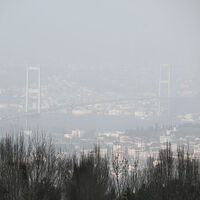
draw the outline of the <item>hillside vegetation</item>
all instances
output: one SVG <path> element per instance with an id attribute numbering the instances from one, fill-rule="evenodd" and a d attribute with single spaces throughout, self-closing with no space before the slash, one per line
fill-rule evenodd
<path id="1" fill-rule="evenodd" d="M 198 200 L 200 195 L 200 169 L 199 160 L 193 157 L 182 148 L 179 148 L 174 156 L 168 144 L 165 150 L 160 150 L 158 158 L 149 158 L 145 167 L 141 169 L 138 166 L 138 162 L 136 159 L 134 167 L 130 168 L 128 161 L 118 155 L 113 155 L 112 160 L 101 156 L 100 147 L 95 147 L 93 151 L 86 155 L 83 153 L 78 159 L 75 155 L 71 157 L 67 157 L 56 151 L 50 140 L 36 135 L 31 138 L 26 138 L 22 136 L 15 138 L 8 136 L 0 140 L 0 199 L 3 200 Z"/>

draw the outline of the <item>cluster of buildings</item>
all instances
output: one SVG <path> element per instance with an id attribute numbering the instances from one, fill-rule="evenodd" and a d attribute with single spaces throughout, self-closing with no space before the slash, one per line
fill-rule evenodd
<path id="1" fill-rule="evenodd" d="M 171 149 L 176 157 L 178 148 L 185 148 L 186 152 L 188 151 L 194 156 L 200 158 L 200 136 L 196 136 L 189 132 L 188 131 L 188 135 L 183 136 L 179 136 L 179 127 L 173 127 L 169 129 L 159 129 L 158 133 L 156 137 L 149 137 L 146 135 L 136 136 L 130 134 L 125 131 L 97 131 L 94 133 L 88 133 L 87 131 L 77 130 L 73 130 L 70 132 L 63 135 L 61 140 L 57 139 L 57 145 L 62 144 L 64 154 L 71 154 L 75 153 L 78 155 L 83 152 L 86 153 L 93 151 L 95 145 L 99 145 L 101 149 L 101 155 L 110 158 L 114 155 L 118 154 L 121 157 L 128 159 L 130 164 L 134 165 L 135 161 L 139 160 L 139 162 L 144 164 L 149 157 L 157 158 L 160 150 L 166 148 L 167 144 L 170 144 Z"/>

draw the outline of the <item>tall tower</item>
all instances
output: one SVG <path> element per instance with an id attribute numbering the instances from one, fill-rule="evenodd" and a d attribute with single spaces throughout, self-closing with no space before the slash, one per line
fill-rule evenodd
<path id="1" fill-rule="evenodd" d="M 163 115 L 168 116 L 170 115 L 170 107 L 171 89 L 171 65 L 167 64 L 163 64 L 161 65 L 160 66 L 160 70 L 159 87 L 159 92 L 158 96 L 159 100 L 158 111 L 158 115 L 159 117 Z"/>
<path id="2" fill-rule="evenodd" d="M 27 68 L 26 77 L 26 101 L 25 112 L 28 113 L 30 109 L 29 108 L 29 101 L 32 100 L 30 99 L 35 100 L 36 97 L 37 99 L 37 113 L 40 113 L 41 109 L 41 88 L 40 71 L 40 67 L 29 67 Z M 37 79 L 38 80 L 34 81 L 34 87 L 31 87 L 30 77 L 33 72 L 36 72 L 37 74 Z"/>

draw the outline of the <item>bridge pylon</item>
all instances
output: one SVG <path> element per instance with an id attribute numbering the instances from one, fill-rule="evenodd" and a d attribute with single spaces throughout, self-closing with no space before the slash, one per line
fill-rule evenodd
<path id="1" fill-rule="evenodd" d="M 161 64 L 160 67 L 159 87 L 158 98 L 158 116 L 160 117 L 164 115 L 169 117 L 170 115 L 170 107 L 171 89 L 171 65 L 167 64 Z"/>
<path id="2" fill-rule="evenodd" d="M 37 113 L 40 113 L 41 111 L 41 76 L 40 67 L 34 67 L 30 66 L 32 67 L 28 67 L 26 73 L 26 95 L 25 111 L 27 114 L 30 110 L 30 99 L 35 100 L 36 97 L 37 99 L 37 109 L 36 107 Z M 37 80 L 33 82 L 35 87 L 31 87 L 31 83 L 30 79 L 31 73 L 32 73 L 35 72 L 37 73 Z"/>

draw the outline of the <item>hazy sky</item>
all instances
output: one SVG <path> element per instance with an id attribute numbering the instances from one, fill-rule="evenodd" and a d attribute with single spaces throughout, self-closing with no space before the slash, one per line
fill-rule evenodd
<path id="1" fill-rule="evenodd" d="M 200 0 L 0 0 L 0 64 L 16 65 L 25 64 L 34 64 L 39 63 L 45 65 L 52 65 L 72 63 L 90 64 L 95 63 L 143 64 L 148 64 L 152 65 L 160 63 L 167 63 L 183 65 L 196 65 L 200 64 Z"/>

